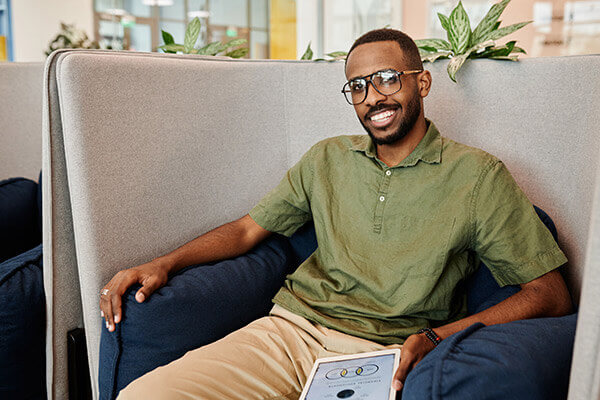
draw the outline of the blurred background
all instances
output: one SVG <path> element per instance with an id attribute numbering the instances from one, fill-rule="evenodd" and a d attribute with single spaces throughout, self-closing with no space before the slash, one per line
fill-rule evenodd
<path id="1" fill-rule="evenodd" d="M 241 38 L 248 39 L 249 58 L 295 59 L 301 57 L 310 41 L 316 58 L 333 51 L 347 51 L 354 39 L 369 30 L 386 26 L 402 30 L 416 39 L 446 36 L 437 18 L 438 11 L 448 15 L 458 2 L 454 0 L 0 0 L 0 61 L 44 61 L 47 52 L 60 45 L 61 41 L 74 37 L 91 47 L 137 51 L 156 51 L 163 42 L 161 29 L 171 33 L 177 43 L 183 43 L 186 24 L 196 16 L 203 22 L 198 44 Z M 506 40 L 517 40 L 531 57 L 600 53 L 600 1 L 556 1 L 512 0 L 502 17 L 502 26 L 529 20 L 535 22 L 509 36 Z M 474 28 L 487 11 L 497 0 L 462 0 Z"/>

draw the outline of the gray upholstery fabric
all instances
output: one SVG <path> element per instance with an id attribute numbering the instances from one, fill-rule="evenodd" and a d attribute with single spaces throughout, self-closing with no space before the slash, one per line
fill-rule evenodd
<path id="1" fill-rule="evenodd" d="M 0 63 L 0 180 L 12 177 L 26 177 L 37 181 L 41 165 L 42 86 L 43 78 L 43 63 Z"/>
<path id="2" fill-rule="evenodd" d="M 587 252 L 584 272 L 579 315 L 576 331 L 576 337 L 570 381 L 569 394 L 568 400 L 575 400 L 600 399 L 600 308 L 597 303 L 600 296 L 600 169 L 596 179 L 595 190 L 595 197 L 590 231 L 587 246 Z"/>
<path id="3" fill-rule="evenodd" d="M 43 205 L 43 241 L 44 285 L 46 300 L 47 333 L 46 338 L 47 393 L 49 399 L 68 399 L 67 363 L 67 332 L 75 328 L 83 327 L 80 292 L 72 224 L 70 197 L 64 153 L 61 113 L 56 78 L 56 61 L 67 51 L 57 51 L 48 58 L 44 72 L 43 121 L 42 125 L 43 137 L 42 201 Z"/>
<path id="4" fill-rule="evenodd" d="M 150 260 L 216 226 L 245 214 L 284 174 L 312 144 L 323 138 L 341 134 L 363 133 L 352 108 L 346 104 L 340 92 L 344 80 L 343 63 L 318 63 L 302 61 L 229 60 L 192 56 L 92 51 L 57 52 L 48 60 L 46 83 L 44 162 L 52 183 L 45 193 L 44 245 L 51 249 L 44 259 L 49 302 L 49 375 L 49 392 L 56 398 L 66 397 L 66 354 L 64 333 L 76 326 L 85 325 L 95 393 L 100 323 L 97 293 L 116 271 Z M 600 56 L 524 60 L 515 64 L 487 61 L 473 62 L 459 74 L 460 84 L 451 84 L 445 72 L 445 63 L 427 64 L 434 77 L 434 89 L 426 101 L 426 115 L 434 120 L 444 135 L 480 147 L 502 158 L 532 201 L 548 211 L 559 225 L 560 240 L 570 260 L 567 279 L 576 299 L 579 292 L 592 203 L 599 145 L 596 130 L 600 105 L 597 70 L 600 65 Z"/>

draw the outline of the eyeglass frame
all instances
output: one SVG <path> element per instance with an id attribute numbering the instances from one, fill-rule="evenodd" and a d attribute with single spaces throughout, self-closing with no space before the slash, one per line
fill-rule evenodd
<path id="1" fill-rule="evenodd" d="M 392 68 L 387 69 L 379 70 L 367 75 L 354 78 L 346 82 L 342 88 L 341 92 L 346 100 L 350 105 L 357 105 L 362 103 L 366 100 L 368 96 L 368 92 L 369 84 L 380 94 L 384 96 L 389 96 L 399 92 L 402 88 L 401 75 L 407 75 L 424 72 L 424 69 L 418 70 L 398 71 Z M 397 90 L 389 94 L 385 94 L 380 91 L 373 82 L 372 78 L 375 74 L 380 73 L 387 71 L 394 71 L 398 76 L 400 84 L 400 88 Z M 352 82 L 359 79 L 364 79 L 366 83 L 365 95 L 362 101 L 355 103 L 350 102 L 347 97 L 345 93 L 351 93 L 351 92 L 343 90 Z"/>

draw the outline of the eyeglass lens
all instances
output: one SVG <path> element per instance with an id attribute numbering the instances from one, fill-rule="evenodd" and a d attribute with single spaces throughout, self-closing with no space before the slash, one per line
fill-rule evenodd
<path id="1" fill-rule="evenodd" d="M 401 88 L 401 80 L 398 72 L 394 70 L 387 70 L 383 71 L 378 71 L 371 75 L 370 81 L 376 90 L 383 95 L 390 95 L 398 92 Z M 367 78 L 358 78 L 347 83 L 344 93 L 348 102 L 352 104 L 360 104 L 366 99 L 368 88 L 367 89 L 368 82 Z"/>

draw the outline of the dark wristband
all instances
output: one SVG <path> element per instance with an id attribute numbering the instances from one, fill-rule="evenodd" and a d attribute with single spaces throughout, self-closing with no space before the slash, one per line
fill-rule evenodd
<path id="1" fill-rule="evenodd" d="M 438 336 L 432 329 L 428 328 L 424 328 L 417 331 L 417 335 L 418 334 L 424 333 L 427 338 L 436 346 L 442 341 L 441 337 Z"/>

